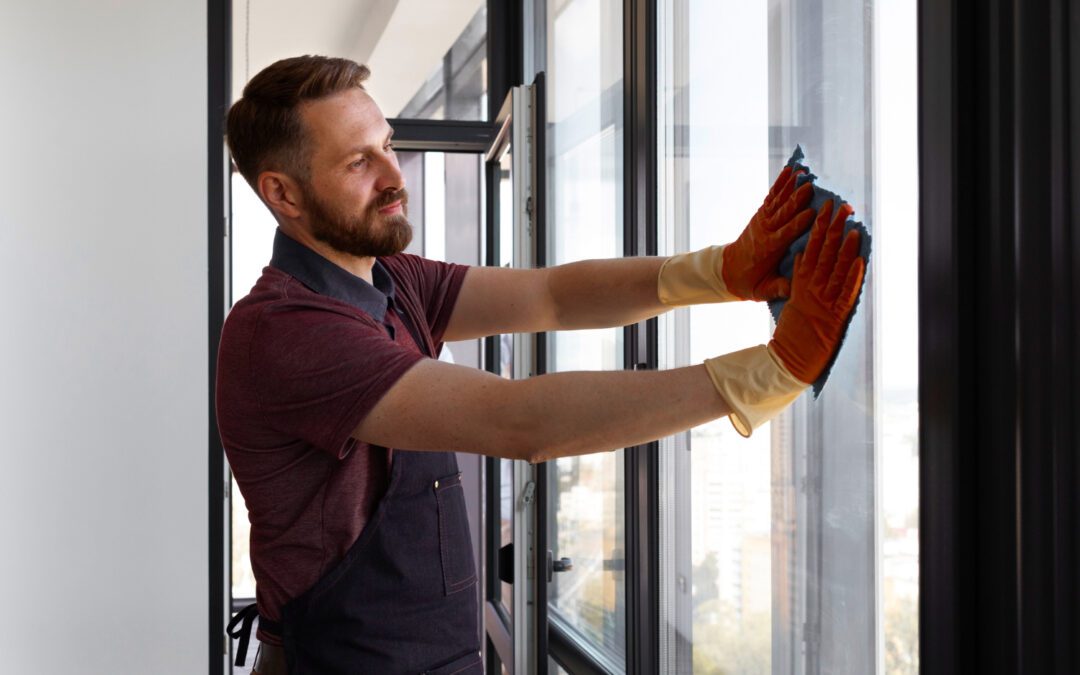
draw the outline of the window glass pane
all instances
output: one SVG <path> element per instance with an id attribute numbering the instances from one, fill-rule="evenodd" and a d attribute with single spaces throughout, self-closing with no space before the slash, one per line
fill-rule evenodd
<path id="1" fill-rule="evenodd" d="M 495 266 L 511 267 L 513 263 L 513 153 L 508 149 L 498 159 L 498 178 L 494 196 L 497 220 L 495 249 Z M 500 548 L 514 542 L 514 474 L 513 461 L 495 458 L 494 462 L 499 476 L 499 511 L 498 515 Z M 497 335 L 498 375 L 508 379 L 513 377 L 514 349 L 513 335 L 509 334 Z M 500 599 L 506 608 L 508 616 L 513 616 L 513 587 L 505 582 L 499 582 Z"/>
<path id="2" fill-rule="evenodd" d="M 622 3 L 615 0 L 548 0 L 544 9 L 547 86 L 547 157 L 549 232 L 549 265 L 584 259 L 618 257 L 623 253 L 622 183 L 623 107 L 622 62 Z M 563 620 L 618 670 L 625 666 L 625 634 L 623 466 L 622 451 L 555 461 L 549 464 L 549 538 L 554 558 L 571 557 L 574 569 L 555 575 L 548 589 L 552 614 Z M 618 369 L 622 367 L 622 329 L 555 333 L 549 340 L 548 369 L 552 371 Z"/>
<path id="3" fill-rule="evenodd" d="M 666 617 L 677 625 L 684 649 L 673 655 L 680 671 L 711 673 L 772 673 L 771 592 L 770 425 L 761 428 L 749 439 L 742 439 L 725 418 L 696 428 L 679 439 L 678 448 L 666 448 L 661 457 L 676 456 L 680 485 L 664 502 L 676 512 L 663 535 L 677 543 L 679 611 Z M 663 130 L 670 137 L 684 129 L 683 147 L 665 149 L 665 161 L 679 164 L 665 178 L 680 181 L 663 196 L 678 213 L 663 219 L 669 237 L 677 238 L 665 252 L 697 249 L 734 240 L 760 203 L 769 183 L 766 7 L 764 3 L 690 2 L 686 39 L 679 102 L 679 126 Z M 701 362 L 704 358 L 767 342 L 772 329 L 767 311 L 756 303 L 730 303 L 722 305 L 702 305 L 670 314 L 664 324 L 677 326 L 663 346 L 677 354 L 665 367 Z M 718 63 L 727 61 L 740 67 L 716 69 Z"/>
<path id="4" fill-rule="evenodd" d="M 883 84 L 876 89 L 876 149 L 883 161 L 877 162 L 875 187 L 877 202 L 877 265 L 875 273 L 879 301 L 876 314 L 880 323 L 877 333 L 880 386 L 877 421 L 881 450 L 881 590 L 884 663 L 888 675 L 916 675 L 919 671 L 918 649 L 919 555 L 919 461 L 917 251 L 918 234 L 917 85 L 915 65 L 917 61 L 916 7 L 914 1 L 888 2 L 881 0 L 876 5 L 875 77 Z"/>
<path id="5" fill-rule="evenodd" d="M 817 401 L 805 394 L 786 414 L 742 440 L 725 419 L 665 441 L 662 454 L 661 666 L 672 671 L 747 673 L 857 672 L 917 673 L 917 488 L 918 454 L 916 276 L 915 0 L 807 3 L 785 0 L 747 3 L 730 0 L 662 0 L 659 9 L 660 253 L 668 254 L 732 241 L 746 224 L 797 143 L 802 145 L 820 184 L 841 193 L 874 235 L 874 258 L 860 307 L 825 391 Z M 757 303 L 731 303 L 676 311 L 661 319 L 661 366 L 673 367 L 767 341 L 773 327 L 765 306 Z"/>
<path id="6" fill-rule="evenodd" d="M 487 97 L 486 56 L 486 2 L 479 0 L 381 2 L 370 0 L 345 4 L 331 0 L 314 0 L 301 5 L 296 2 L 237 0 L 233 3 L 233 99 L 238 98 L 245 83 L 261 69 L 279 59 L 305 54 L 320 54 L 346 57 L 368 66 L 372 75 L 366 86 L 387 117 L 465 120 L 486 120 Z"/>

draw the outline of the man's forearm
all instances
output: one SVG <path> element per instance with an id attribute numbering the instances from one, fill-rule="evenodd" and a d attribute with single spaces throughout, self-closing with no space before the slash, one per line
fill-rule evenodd
<path id="1" fill-rule="evenodd" d="M 636 257 L 615 259 L 581 261 L 550 268 L 548 272 L 548 287 L 554 306 L 558 330 L 597 328 L 624 326 L 655 316 L 670 309 L 659 300 L 657 293 L 657 280 L 660 269 L 666 259 L 661 257 Z"/>
<path id="2" fill-rule="evenodd" d="M 513 451 L 514 458 L 536 462 L 633 446 L 677 433 L 729 414 L 731 410 L 715 389 L 703 365 L 661 371 L 578 372 L 549 374 L 511 383 L 518 391 L 510 399 L 512 408 L 506 412 L 525 419 L 527 443 Z"/>
<path id="3" fill-rule="evenodd" d="M 424 359 L 407 371 L 366 417 L 353 434 L 358 440 L 386 447 L 416 450 L 455 450 L 534 462 L 631 446 L 661 438 L 728 414 L 732 411 L 714 386 L 704 365 L 661 371 L 569 372 L 512 381 L 475 369 Z"/>

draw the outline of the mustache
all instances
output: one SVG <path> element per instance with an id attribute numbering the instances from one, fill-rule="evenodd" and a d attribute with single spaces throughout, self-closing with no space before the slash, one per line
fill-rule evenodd
<path id="1" fill-rule="evenodd" d="M 373 205 L 373 210 L 378 210 L 400 200 L 404 208 L 408 203 L 408 191 L 403 187 L 402 189 L 390 192 L 383 193 Z"/>

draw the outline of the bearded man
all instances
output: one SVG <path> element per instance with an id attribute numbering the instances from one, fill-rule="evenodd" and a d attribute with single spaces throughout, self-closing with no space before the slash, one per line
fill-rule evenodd
<path id="1" fill-rule="evenodd" d="M 255 76 L 229 111 L 226 136 L 237 167 L 279 223 L 272 260 L 248 295 L 233 306 L 222 331 L 217 368 L 217 417 L 223 445 L 249 511 L 251 561 L 257 585 L 260 648 L 254 669 L 260 675 L 319 673 L 482 673 L 475 567 L 455 450 L 533 462 L 642 444 L 727 415 L 744 436 L 783 409 L 819 376 L 834 355 L 863 280 L 858 231 L 843 234 L 850 206 L 809 211 L 810 185 L 796 189 L 796 175 L 786 168 L 736 242 L 670 258 L 649 257 L 588 261 L 529 271 L 444 264 L 402 253 L 411 238 L 406 187 L 392 146 L 393 131 L 364 87 L 368 69 L 345 59 L 306 56 L 278 61 Z M 517 381 L 436 360 L 443 342 L 503 334 L 624 326 L 645 320 L 680 304 L 789 297 L 771 342 L 710 359 L 701 365 L 658 372 L 589 372 L 549 374 Z M 814 223 L 790 283 L 775 272 L 781 256 Z"/>

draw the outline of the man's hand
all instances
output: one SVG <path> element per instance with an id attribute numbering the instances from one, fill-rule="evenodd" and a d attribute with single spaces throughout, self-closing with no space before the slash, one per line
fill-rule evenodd
<path id="1" fill-rule="evenodd" d="M 714 246 L 690 253 L 673 256 L 663 265 L 657 280 L 657 295 L 664 304 L 674 306 L 740 300 L 765 300 L 787 297 L 790 289 L 789 282 L 777 273 L 778 264 L 790 245 L 806 230 L 813 218 L 813 210 L 803 208 L 812 200 L 813 187 L 809 182 L 796 189 L 797 177 L 803 173 L 786 167 L 774 183 L 762 205 L 737 240 L 727 246 Z"/>
<path id="2" fill-rule="evenodd" d="M 721 274 L 728 291 L 740 299 L 761 301 L 787 297 L 791 294 L 789 281 L 776 273 L 779 262 L 790 246 L 807 228 L 813 218 L 813 211 L 804 208 L 812 199 L 813 187 L 808 182 L 796 190 L 797 177 L 806 173 L 785 167 L 770 190 L 762 205 L 735 242 L 725 247 L 722 256 Z"/>
<path id="3" fill-rule="evenodd" d="M 822 207 L 805 250 L 795 261 L 791 298 L 785 306 L 773 337 L 768 346 L 763 345 L 706 360 L 705 365 L 714 385 L 731 409 L 731 421 L 741 435 L 750 436 L 753 430 L 776 415 L 798 397 L 808 384 L 816 380 L 832 358 L 838 348 L 844 325 L 857 300 L 864 276 L 865 264 L 859 253 L 859 231 L 853 230 L 844 236 L 844 224 L 853 209 L 845 203 L 833 215 L 831 200 Z"/>
<path id="4" fill-rule="evenodd" d="M 837 350 L 847 318 L 853 308 L 861 290 L 866 262 L 859 256 L 860 233 L 853 229 L 844 237 L 845 222 L 853 212 L 852 206 L 844 203 L 832 214 L 833 204 L 830 199 L 821 209 L 804 252 L 795 258 L 791 297 L 780 316 L 770 347 L 792 375 L 806 383 L 814 382 L 824 370 Z"/>

